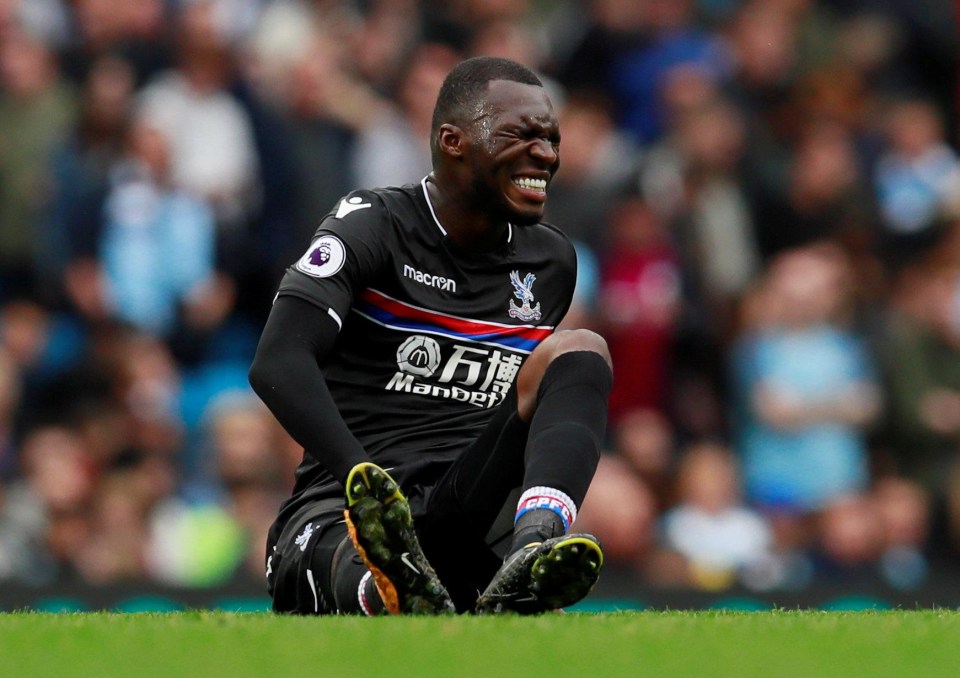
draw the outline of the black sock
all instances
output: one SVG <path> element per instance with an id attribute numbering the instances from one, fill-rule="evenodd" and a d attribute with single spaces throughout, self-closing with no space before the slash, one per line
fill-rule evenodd
<path id="1" fill-rule="evenodd" d="M 515 523 L 513 539 L 508 555 L 530 544 L 539 543 L 551 538 L 564 535 L 567 530 L 561 517 L 551 509 L 536 509 L 527 512 L 520 516 Z"/>
<path id="2" fill-rule="evenodd" d="M 525 456 L 524 493 L 518 506 L 511 553 L 528 544 L 564 534 L 569 530 L 596 470 L 606 426 L 607 400 L 612 384 L 612 372 L 603 357 L 593 351 L 576 351 L 560 355 L 548 367 L 540 384 L 537 406 L 531 422 Z"/>
<path id="3" fill-rule="evenodd" d="M 602 356 L 592 351 L 575 351 L 560 355 L 548 366 L 540 385 L 536 409 L 531 421 L 525 456 L 524 490 L 538 486 L 557 489 L 566 494 L 578 505 L 582 502 L 598 464 L 607 421 L 607 402 L 613 379 L 612 371 Z"/>
<path id="4" fill-rule="evenodd" d="M 330 588 L 335 607 L 339 613 L 350 614 L 360 613 L 370 616 L 378 615 L 385 609 L 371 574 L 356 551 L 350 538 L 346 537 L 338 545 L 331 560 L 331 569 Z"/>

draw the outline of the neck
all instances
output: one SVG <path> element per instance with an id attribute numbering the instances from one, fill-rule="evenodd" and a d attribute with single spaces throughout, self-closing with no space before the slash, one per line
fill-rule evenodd
<path id="1" fill-rule="evenodd" d="M 465 194 L 458 194 L 441 186 L 432 173 L 427 178 L 425 186 L 437 220 L 446 232 L 448 240 L 459 249 L 482 252 L 494 250 L 502 244 L 508 236 L 509 226 L 507 222 L 494 220 L 490 215 L 473 204 Z"/>

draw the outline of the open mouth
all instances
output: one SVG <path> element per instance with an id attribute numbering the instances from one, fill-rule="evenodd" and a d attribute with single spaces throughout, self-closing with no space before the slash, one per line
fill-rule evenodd
<path id="1" fill-rule="evenodd" d="M 520 189 L 527 196 L 537 200 L 542 201 L 546 199 L 546 195 L 547 179 L 536 178 L 525 176 L 517 176 L 512 179 L 512 183 Z"/>

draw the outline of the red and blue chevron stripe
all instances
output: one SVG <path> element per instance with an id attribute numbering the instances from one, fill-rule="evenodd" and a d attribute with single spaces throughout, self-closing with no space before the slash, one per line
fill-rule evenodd
<path id="1" fill-rule="evenodd" d="M 463 318 L 426 309 L 397 300 L 373 289 L 367 289 L 362 294 L 352 310 L 373 322 L 392 329 L 447 337 L 501 347 L 528 354 L 553 332 L 553 326 L 509 325 Z"/>

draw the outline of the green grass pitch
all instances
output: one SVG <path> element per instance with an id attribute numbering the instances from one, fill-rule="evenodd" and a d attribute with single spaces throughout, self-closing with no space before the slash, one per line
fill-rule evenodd
<path id="1" fill-rule="evenodd" d="M 756 612 L 639 612 L 550 614 L 537 617 L 358 618 L 354 617 L 297 618 L 261 613 L 192 612 L 176 613 L 0 613 L 0 673 L 10 677 L 215 676 L 335 676 L 339 678 L 377 676 L 575 676 L 582 678 L 614 676 L 899 676 L 960 676 L 960 613 L 944 610 L 846 612 L 776 611 Z"/>

